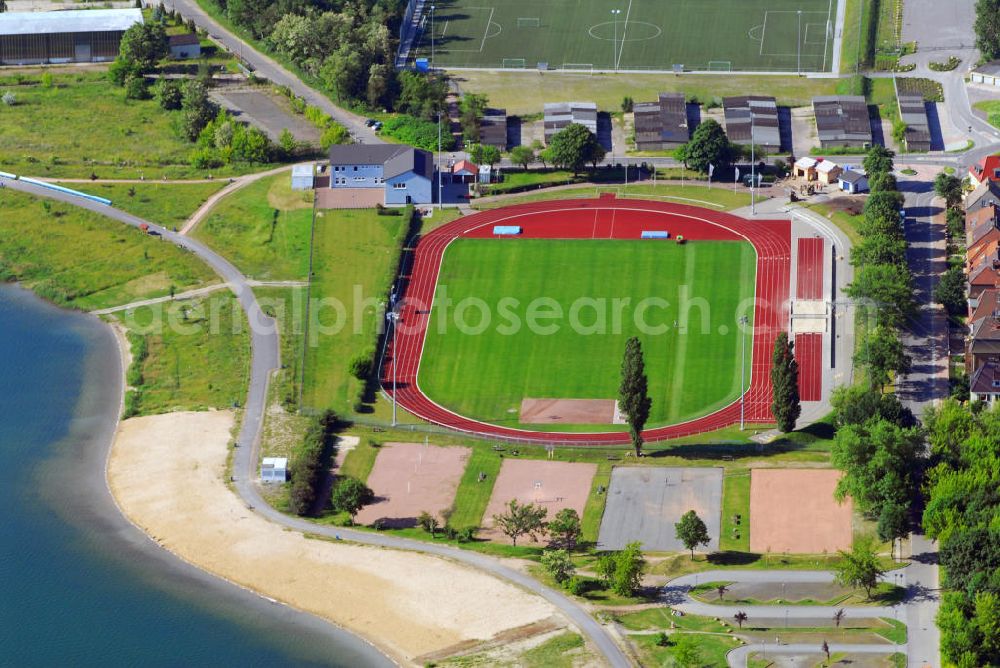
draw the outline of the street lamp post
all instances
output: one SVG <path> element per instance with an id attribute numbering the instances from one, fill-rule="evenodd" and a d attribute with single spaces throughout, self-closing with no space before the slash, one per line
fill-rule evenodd
<path id="1" fill-rule="evenodd" d="M 431 45 L 432 49 L 431 60 L 431 69 L 433 70 L 434 66 L 435 54 L 435 5 L 432 4 L 430 8 L 431 14 Z"/>
<path id="2" fill-rule="evenodd" d="M 438 208 L 440 212 L 443 208 L 443 175 L 441 169 L 442 140 L 441 131 L 441 114 L 439 110 L 438 115 L 438 152 L 437 156 L 438 198 Z"/>
<path id="3" fill-rule="evenodd" d="M 743 330 L 748 323 L 748 316 L 741 316 L 739 321 L 741 326 L 740 334 L 742 338 L 741 374 L 741 396 L 740 419 L 740 426 L 741 432 L 744 428 L 745 422 L 745 356 L 746 334 Z"/>
<path id="4" fill-rule="evenodd" d="M 750 138 L 751 140 L 751 211 L 752 215 L 755 215 L 755 158 L 754 133 L 754 114 L 751 108 L 750 120 L 751 128 Z"/>
<path id="5" fill-rule="evenodd" d="M 617 60 L 617 29 L 618 15 L 620 15 L 621 11 L 620 9 L 612 9 L 611 12 L 613 16 L 614 29 L 613 48 L 613 57 L 612 62 L 613 68 L 616 72 L 618 67 Z"/>

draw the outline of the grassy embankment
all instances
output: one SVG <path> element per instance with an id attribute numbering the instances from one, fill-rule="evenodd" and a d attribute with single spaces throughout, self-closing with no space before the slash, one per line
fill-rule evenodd
<path id="1" fill-rule="evenodd" d="M 94 195 L 110 199 L 114 207 L 168 228 L 180 228 L 207 199 L 226 185 L 226 181 L 219 180 L 205 183 L 165 183 L 147 182 L 130 184 L 126 183 L 95 183 L 91 184 L 63 183 L 61 185 Z"/>
<path id="2" fill-rule="evenodd" d="M 209 173 L 217 177 L 262 170 L 266 166 L 245 164 L 201 171 L 190 166 L 189 159 L 195 145 L 181 136 L 176 127 L 180 113 L 164 111 L 155 100 L 126 100 L 124 90 L 111 84 L 104 69 L 75 71 L 51 71 L 52 86 L 43 85 L 40 70 L 28 70 L 24 73 L 0 76 L 0 90 L 13 93 L 18 103 L 0 108 L 0 161 L 6 171 L 33 176 L 88 178 L 92 173 L 101 178 L 165 178 L 174 179 L 205 178 Z"/>
<path id="3" fill-rule="evenodd" d="M 61 306 L 86 310 L 104 308 L 168 294 L 172 287 L 178 292 L 218 282 L 216 275 L 198 260 L 168 243 L 100 215 L 67 204 L 33 197 L 6 189 L 0 200 L 0 277 L 9 281 L 16 280 L 43 297 Z"/>

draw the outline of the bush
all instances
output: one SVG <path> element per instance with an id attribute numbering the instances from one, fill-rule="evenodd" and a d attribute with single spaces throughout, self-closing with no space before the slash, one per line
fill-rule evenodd
<path id="1" fill-rule="evenodd" d="M 371 350 L 356 357 L 350 364 L 350 373 L 359 380 L 364 381 L 368 379 L 372 374 L 374 367 L 373 358 L 374 354 Z"/>
<path id="2" fill-rule="evenodd" d="M 222 167 L 225 163 L 223 156 L 215 149 L 208 147 L 201 147 L 192 152 L 190 159 L 191 166 L 197 169 L 210 169 Z"/>
<path id="3" fill-rule="evenodd" d="M 333 145 L 347 144 L 351 142 L 350 134 L 345 127 L 337 123 L 333 123 L 322 132 L 320 139 L 320 146 L 325 152 Z"/>
<path id="4" fill-rule="evenodd" d="M 168 79 L 162 79 L 157 86 L 156 94 L 157 100 L 161 108 L 165 110 L 177 110 L 181 108 L 182 104 L 182 94 L 180 86 L 176 81 Z"/>
<path id="5" fill-rule="evenodd" d="M 578 596 L 582 596 L 587 590 L 587 580 L 578 576 L 573 576 L 566 581 L 565 586 L 566 590 L 572 594 Z"/>
<path id="6" fill-rule="evenodd" d="M 664 632 L 657 633 L 656 642 L 657 646 L 665 647 L 670 646 L 671 643 L 668 635 Z"/>
<path id="7" fill-rule="evenodd" d="M 309 426 L 301 443 L 293 448 L 290 471 L 291 475 L 291 492 L 289 502 L 291 511 L 301 516 L 309 514 L 315 505 L 322 487 L 334 453 L 332 436 L 335 432 L 339 424 L 337 416 L 333 411 L 327 410 L 315 419 Z"/>
<path id="8" fill-rule="evenodd" d="M 5 91 L 0 99 L 5 106 L 11 107 L 17 105 L 17 100 L 16 96 L 13 92 L 9 91 Z"/>
<path id="9" fill-rule="evenodd" d="M 422 120 L 414 117 L 400 114 L 384 121 L 382 129 L 383 134 L 396 140 L 425 150 L 436 151 L 438 146 L 438 123 Z M 442 150 L 451 151 L 454 147 L 454 138 L 450 132 L 441 132 Z"/>
<path id="10" fill-rule="evenodd" d="M 141 400 L 141 390 L 128 390 L 125 394 L 124 400 L 123 419 L 127 419 L 136 415 L 139 413 Z"/>
<path id="11" fill-rule="evenodd" d="M 304 105 L 304 114 L 306 118 L 320 129 L 325 129 L 334 123 L 334 119 L 318 107 L 311 105 Z"/>
<path id="12" fill-rule="evenodd" d="M 141 100 L 145 100 L 151 97 L 146 79 L 140 75 L 138 76 L 132 76 L 127 79 L 125 83 L 125 95 L 126 99 Z"/>
<path id="13" fill-rule="evenodd" d="M 457 535 L 458 542 L 463 543 L 472 542 L 475 538 L 479 527 L 470 526 L 458 530 Z"/>
<path id="14" fill-rule="evenodd" d="M 40 79 L 42 87 L 47 88 L 53 88 L 53 79 L 52 74 L 48 71 L 42 72 L 41 79 Z"/>

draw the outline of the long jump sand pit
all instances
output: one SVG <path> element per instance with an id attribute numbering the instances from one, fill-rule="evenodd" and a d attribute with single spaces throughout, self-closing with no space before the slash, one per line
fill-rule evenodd
<path id="1" fill-rule="evenodd" d="M 386 528 L 401 528 L 414 526 L 419 515 L 425 511 L 445 521 L 442 512 L 450 508 L 471 452 L 469 447 L 449 447 L 412 443 L 387 443 L 380 449 L 368 480 L 368 485 L 376 495 L 376 501 L 362 509 L 354 520 L 369 526 L 380 519 Z"/>
<path id="2" fill-rule="evenodd" d="M 371 640 L 402 665 L 424 665 L 421 655 L 453 652 L 455 647 L 516 633 L 518 629 L 549 620 L 562 627 L 566 623 L 551 604 L 521 588 L 454 561 L 416 553 L 310 538 L 272 522 L 251 510 L 226 486 L 228 445 L 234 423 L 232 411 L 163 414 L 126 420 L 120 424 L 108 466 L 108 483 L 123 513 L 159 544 L 191 564 L 237 584 L 340 625 Z"/>
<path id="3" fill-rule="evenodd" d="M 523 424 L 611 424 L 624 422 L 618 415 L 615 400 L 587 399 L 562 399 L 524 398 L 521 404 L 519 421 Z"/>
<path id="4" fill-rule="evenodd" d="M 547 519 L 551 519 L 563 508 L 572 508 L 582 517 L 585 506 L 597 468 L 597 464 L 513 459 L 504 459 L 483 519 L 486 536 L 494 540 L 508 540 L 500 532 L 492 528 L 494 515 L 503 513 L 506 506 L 513 498 L 522 503 L 531 503 L 547 508 Z"/>
<path id="5" fill-rule="evenodd" d="M 816 554 L 850 548 L 852 543 L 852 503 L 849 498 L 839 505 L 832 494 L 842 473 L 832 469 L 753 469 L 751 475 L 750 512 L 750 549 L 754 552 L 780 552 Z"/>
<path id="6" fill-rule="evenodd" d="M 605 550 L 623 549 L 629 542 L 640 541 L 646 551 L 684 551 L 684 546 L 675 536 L 675 525 L 686 511 L 694 510 L 705 523 L 711 540 L 706 549 L 716 551 L 720 532 L 723 470 L 718 468 L 658 467 L 615 467 L 612 472 L 606 507 L 599 532 L 598 547 Z"/>

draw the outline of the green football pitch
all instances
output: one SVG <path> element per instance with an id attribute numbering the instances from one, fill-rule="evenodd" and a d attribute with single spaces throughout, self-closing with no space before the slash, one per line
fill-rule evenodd
<path id="1" fill-rule="evenodd" d="M 757 257 L 749 243 L 730 241 L 697 242 L 679 245 L 672 242 L 621 240 L 529 240 L 457 239 L 445 252 L 418 373 L 420 388 L 433 401 L 464 416 L 498 424 L 518 427 L 521 402 L 524 398 L 616 399 L 626 339 L 637 335 L 643 343 L 651 400 L 650 426 L 676 423 L 715 411 L 739 397 L 741 346 L 745 337 L 749 370 L 751 335 L 738 333 L 740 306 L 753 298 Z M 593 431 L 595 426 L 558 426 L 548 429 Z"/>
<path id="2" fill-rule="evenodd" d="M 670 70 L 677 64 L 688 70 L 755 71 L 828 71 L 831 67 L 836 17 L 835 0 L 561 0 L 436 0 L 433 22 L 428 7 L 416 56 L 430 56 L 433 33 L 435 67 L 523 68 L 534 69 L 543 61 L 551 68 L 583 70 Z"/>

